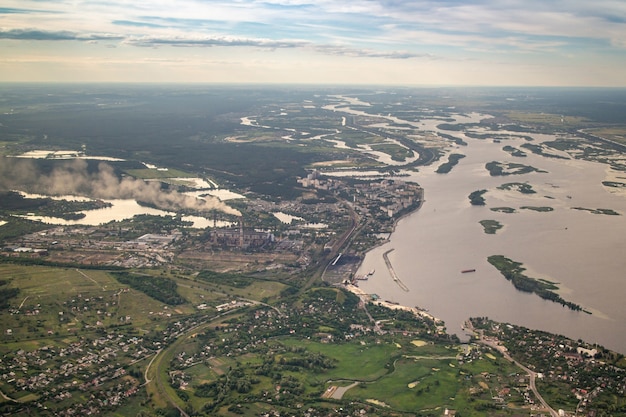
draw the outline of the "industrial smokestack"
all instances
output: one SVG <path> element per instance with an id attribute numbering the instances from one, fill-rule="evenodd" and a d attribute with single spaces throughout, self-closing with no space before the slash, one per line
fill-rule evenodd
<path id="1" fill-rule="evenodd" d="M 243 220 L 244 219 L 240 218 L 239 223 L 240 227 L 239 240 L 239 245 L 240 249 L 244 250 L 244 231 Z"/>

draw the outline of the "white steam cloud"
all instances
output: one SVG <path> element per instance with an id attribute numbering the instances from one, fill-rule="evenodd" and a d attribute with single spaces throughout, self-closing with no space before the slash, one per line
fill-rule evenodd
<path id="1" fill-rule="evenodd" d="M 8 190 L 15 189 L 28 192 L 54 196 L 65 195 L 78 195 L 101 199 L 132 199 L 153 205 L 161 209 L 173 211 L 189 209 L 189 210 L 206 211 L 216 210 L 228 214 L 240 216 L 240 212 L 224 203 L 217 198 L 208 196 L 201 199 L 172 190 L 163 190 L 159 182 L 149 182 L 129 177 L 118 178 L 110 165 L 101 163 L 96 172 L 89 172 L 87 162 L 83 160 L 75 160 L 55 168 L 47 176 L 37 170 L 34 164 L 22 160 L 18 161 L 11 158 L 2 158 L 0 165 L 0 189 Z"/>

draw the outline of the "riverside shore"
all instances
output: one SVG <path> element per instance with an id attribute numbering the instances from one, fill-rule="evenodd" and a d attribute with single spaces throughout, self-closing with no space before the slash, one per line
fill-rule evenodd
<path id="1" fill-rule="evenodd" d="M 411 312 L 417 316 L 429 319 L 439 324 L 439 323 L 443 324 L 443 321 L 433 316 L 426 311 L 417 307 L 411 307 L 402 305 L 387 301 L 381 300 L 373 300 L 372 294 L 368 294 L 358 287 L 351 284 L 347 284 L 343 286 L 349 291 L 356 295 L 365 303 L 372 302 L 379 305 L 390 309 L 394 309 L 407 311 Z"/>

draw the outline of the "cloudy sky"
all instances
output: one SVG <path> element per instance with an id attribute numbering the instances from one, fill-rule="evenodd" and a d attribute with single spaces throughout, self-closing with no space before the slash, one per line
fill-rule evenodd
<path id="1" fill-rule="evenodd" d="M 0 81 L 119 82 L 208 82 L 445 85 L 626 86 L 626 0 L 397 0 L 111 0 L 3 0 L 0 9 Z"/>

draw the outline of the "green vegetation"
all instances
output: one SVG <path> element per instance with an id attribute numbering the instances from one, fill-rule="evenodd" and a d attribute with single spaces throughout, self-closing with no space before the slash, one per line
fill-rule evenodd
<path id="1" fill-rule="evenodd" d="M 254 282 L 253 278 L 245 276 L 241 274 L 231 273 L 221 273 L 213 271 L 207 270 L 203 270 L 198 273 L 196 279 L 203 281 L 209 282 L 213 284 L 221 285 L 225 285 L 237 288 L 245 288 L 249 286 Z"/>
<path id="2" fill-rule="evenodd" d="M 377 144 L 371 145 L 371 148 L 376 151 L 382 152 L 390 155 L 392 160 L 402 162 L 406 161 L 406 159 L 414 156 L 414 152 L 406 147 L 391 143 L 386 143 L 384 144 Z"/>
<path id="3" fill-rule="evenodd" d="M 389 372 L 387 366 L 394 357 L 398 357 L 399 351 L 395 344 L 387 340 L 382 344 L 360 343 L 324 343 L 317 341 L 304 341 L 293 338 L 281 340 L 282 344 L 290 349 L 302 348 L 314 355 L 321 357 L 326 357 L 335 359 L 325 368 L 323 377 L 325 381 L 343 380 L 362 381 L 372 381 L 376 380 Z"/>
<path id="4" fill-rule="evenodd" d="M 546 206 L 523 206 L 519 208 L 522 209 L 540 212 L 549 212 L 554 211 L 554 208 Z"/>
<path id="5" fill-rule="evenodd" d="M 509 183 L 503 184 L 496 188 L 503 190 L 514 190 L 518 191 L 523 194 L 533 194 L 537 192 L 533 190 L 532 185 L 531 185 L 527 183 L 511 182 L 513 183 Z"/>
<path id="6" fill-rule="evenodd" d="M 493 161 L 486 164 L 485 167 L 489 172 L 491 176 L 498 176 L 519 175 L 534 172 L 543 173 L 546 172 L 534 167 L 526 165 L 514 163 L 505 163 Z"/>
<path id="7" fill-rule="evenodd" d="M 573 128 L 583 126 L 586 121 L 585 117 L 580 117 L 567 115 L 539 112 L 526 112 L 517 110 L 519 111 L 511 111 L 507 112 L 507 117 L 511 120 L 545 127 L 562 129 L 567 128 Z"/>
<path id="8" fill-rule="evenodd" d="M 508 153 L 515 157 L 525 157 L 527 156 L 526 153 L 518 149 L 508 145 L 507 145 L 503 147 L 503 150 Z"/>
<path id="9" fill-rule="evenodd" d="M 626 411 L 626 399 L 618 391 L 623 380 L 624 366 L 624 355 L 612 352 L 598 345 L 591 345 L 578 340 L 572 340 L 561 336 L 510 324 L 504 325 L 485 318 L 472 318 L 473 325 L 487 336 L 499 339 L 512 357 L 520 363 L 524 363 L 531 368 L 544 370 L 544 377 L 536 381 L 537 388 L 546 402 L 554 409 L 577 410 L 579 414 L 612 415 L 623 415 Z M 585 410 L 585 403 L 590 396 L 588 388 L 594 386 L 600 380 L 604 388 L 593 391 L 593 405 Z M 597 367 L 589 366 L 593 363 L 602 363 Z"/>
<path id="10" fill-rule="evenodd" d="M 494 234 L 500 229 L 503 227 L 501 223 L 495 220 L 481 220 L 479 223 L 482 225 L 486 234 Z"/>
<path id="11" fill-rule="evenodd" d="M 455 131 L 461 131 L 465 130 L 465 125 L 461 124 L 442 123 L 436 127 L 442 130 Z"/>
<path id="12" fill-rule="evenodd" d="M 502 275 L 514 285 L 516 289 L 526 292 L 534 293 L 540 296 L 541 298 L 559 303 L 573 310 L 578 311 L 583 310 L 579 305 L 563 300 L 555 291 L 559 289 L 555 284 L 545 280 L 539 280 L 526 276 L 523 272 L 525 269 L 520 262 L 516 262 L 501 255 L 493 255 L 487 258 L 491 264 L 499 270 Z"/>
<path id="13" fill-rule="evenodd" d="M 6 286 L 9 282 L 6 280 L 0 280 L 0 309 L 6 309 L 9 305 L 9 301 L 18 295 L 20 291 L 19 288 L 7 288 Z"/>
<path id="14" fill-rule="evenodd" d="M 626 167 L 624 161 L 614 158 L 615 152 L 623 152 L 623 146 L 613 141 L 608 142 L 597 136 L 579 131 L 576 137 L 560 138 L 553 141 L 545 142 L 543 144 L 555 149 L 567 152 L 571 157 L 610 165 L 615 171 L 625 171 Z"/>
<path id="15" fill-rule="evenodd" d="M 48 229 L 49 226 L 40 222 L 32 221 L 18 217 L 12 216 L 6 218 L 6 224 L 0 226 L 0 240 L 17 238 L 26 234 L 33 233 Z"/>
<path id="16" fill-rule="evenodd" d="M 570 159 L 567 157 L 563 156 L 549 153 L 545 152 L 544 146 L 535 144 L 526 143 L 521 145 L 523 147 L 530 150 L 532 153 L 546 157 L 560 159 Z"/>
<path id="17" fill-rule="evenodd" d="M 611 209 L 604 209 L 600 208 L 594 209 L 579 207 L 573 207 L 572 209 L 584 211 L 589 211 L 589 212 L 594 214 L 611 215 L 619 215 L 621 214 Z"/>
<path id="18" fill-rule="evenodd" d="M 490 209 L 495 212 L 500 212 L 510 214 L 514 213 L 517 211 L 513 208 L 509 207 L 494 207 Z"/>
<path id="19" fill-rule="evenodd" d="M 460 146 L 467 146 L 467 142 L 455 136 L 439 132 L 438 136 L 451 141 L 456 144 Z M 467 136 L 471 136 L 468 133 Z"/>
<path id="20" fill-rule="evenodd" d="M 460 159 L 465 158 L 465 156 L 466 155 L 453 153 L 448 156 L 448 162 L 444 163 L 439 166 L 435 172 L 438 173 L 449 173 L 455 165 L 457 165 Z"/>
<path id="21" fill-rule="evenodd" d="M 480 124 L 476 123 L 454 123 L 456 124 L 448 123 L 444 123 L 437 125 L 437 127 L 442 130 L 453 131 L 457 132 L 464 131 L 470 128 L 480 126 Z"/>
<path id="22" fill-rule="evenodd" d="M 86 216 L 84 213 L 78 213 L 78 211 L 91 210 L 109 207 L 112 205 L 99 200 L 89 201 L 77 201 L 55 200 L 51 198 L 25 198 L 19 192 L 8 191 L 4 192 L 0 191 L 0 213 L 10 213 L 14 215 L 23 215 L 31 213 L 41 216 L 55 217 L 67 220 L 77 220 Z"/>
<path id="23" fill-rule="evenodd" d="M 187 302 L 178 294 L 176 282 L 171 279 L 146 275 L 139 275 L 124 271 L 110 273 L 121 283 L 128 285 L 132 288 L 142 292 L 151 297 L 166 304 L 174 306 Z"/>
<path id="24" fill-rule="evenodd" d="M 121 267 L 112 265 L 90 264 L 84 264 L 70 260 L 71 261 L 53 261 L 49 260 L 45 257 L 28 256 L 29 254 L 26 256 L 15 256 L 11 257 L 7 256 L 0 256 L 0 264 L 11 264 L 29 266 L 42 266 L 68 268 L 80 268 L 92 270 L 108 270 L 112 271 L 124 269 Z"/>
<path id="25" fill-rule="evenodd" d="M 603 181 L 602 183 L 604 186 L 616 188 L 626 188 L 626 183 L 613 181 Z"/>
<path id="26" fill-rule="evenodd" d="M 244 247 L 238 227 L 223 228 L 224 235 L 211 234 L 212 228 L 194 229 L 180 218 L 186 214 L 216 215 L 216 221 L 233 221 L 232 216 L 184 211 L 172 216 L 143 216 L 93 227 L 53 227 L 49 233 L 33 233 L 50 227 L 14 216 L 27 213 L 78 219 L 80 211 L 103 207 L 101 202 L 71 203 L 25 198 L 4 189 L 0 196 L 0 239 L 10 239 L 0 263 L 0 376 L 0 391 L 9 399 L 0 403 L 0 415 L 37 415 L 230 416 L 290 415 L 299 416 L 440 416 L 447 407 L 461 416 L 504 416 L 546 412 L 530 404 L 529 376 L 482 340 L 479 331 L 465 344 L 444 333 L 445 324 L 421 312 L 390 309 L 347 291 L 339 283 L 352 276 L 364 253 L 390 233 L 398 217 L 417 208 L 424 197 L 418 185 L 393 178 L 442 157 L 449 140 L 463 147 L 468 143 L 452 135 L 419 132 L 415 122 L 427 118 L 445 121 L 439 128 L 494 142 L 532 138 L 503 131 L 555 133 L 551 126 L 583 128 L 589 114 L 610 122 L 624 122 L 621 108 L 608 112 L 594 99 L 573 107 L 567 90 L 534 91 L 541 100 L 507 100 L 510 90 L 493 91 L 477 100 L 472 89 L 442 97 L 441 91 L 392 89 L 371 94 L 362 88 L 350 89 L 349 96 L 373 103 L 369 106 L 351 106 L 370 114 L 343 116 L 323 108 L 340 97 L 329 90 L 288 88 L 280 91 L 260 87 L 228 88 L 213 85 L 180 87 L 134 86 L 80 87 L 80 94 L 65 86 L 3 87 L 2 107 L 18 109 L 3 126 L 2 155 L 16 154 L 35 149 L 84 149 L 88 155 L 116 156 L 127 160 L 109 163 L 115 175 L 158 180 L 154 189 L 188 191 L 192 184 L 181 177 L 205 178 L 247 196 L 231 204 L 240 210 L 252 243 Z M 622 358 L 601 348 L 574 370 L 566 363 L 584 343 L 483 322 L 480 331 L 503 336 L 500 341 L 523 364 L 545 373 L 547 379 L 537 383 L 551 405 L 575 414 L 619 415 L 624 410 Z M 626 171 L 613 159 L 611 145 L 592 139 L 576 138 L 525 147 L 543 155 L 548 146 L 612 165 L 613 169 Z M 555 283 L 525 277 L 519 263 L 494 257 L 494 264 L 520 288 L 576 309 L 556 295 Z M 388 177 L 378 181 L 325 177 L 324 169 L 339 166 L 352 169 L 375 168 Z M 541 171 L 525 165 L 493 162 L 487 167 L 494 176 Z M 279 211 L 327 226 L 319 229 L 288 227 L 272 215 Z M 452 115 L 484 110 L 497 116 L 479 123 L 456 124 Z M 385 153 L 398 162 L 419 155 L 415 162 L 388 166 L 372 157 L 370 149 Z M 66 162 L 50 159 L 32 162 L 44 176 Z M 316 189 L 297 181 L 315 168 L 322 184 Z M 511 182 L 498 188 L 528 194 L 535 193 L 530 184 Z M 452 153 L 436 172 L 449 173 L 464 155 Z M 134 240 L 146 233 L 159 234 L 144 252 Z M 497 220 L 480 220 L 486 234 L 503 228 Z M 469 195 L 472 204 L 485 205 L 485 189 Z M 383 113 L 407 119 L 403 126 L 383 120 Z M 42 249 L 40 253 L 23 253 L 11 249 L 27 245 Z M 84 162 L 87 174 L 95 174 L 99 161 Z M 341 252 L 343 265 L 323 269 Z M 512 156 L 526 156 L 520 149 L 504 146 Z M 276 237 L 256 239 L 255 228 Z M 604 214 L 619 214 L 607 209 L 579 209 Z M 497 207 L 494 212 L 515 213 L 512 207 Z M 571 115 L 556 116 L 554 109 L 566 109 Z M 553 210 L 548 207 L 521 207 L 539 211 Z M 622 187 L 621 183 L 607 181 L 606 186 Z M 167 170 L 145 169 L 150 164 Z"/>
<path id="27" fill-rule="evenodd" d="M 488 191 L 486 190 L 478 190 L 473 192 L 468 196 L 471 205 L 478 205 L 480 206 L 485 205 L 485 198 L 482 196 Z"/>
<path id="28" fill-rule="evenodd" d="M 626 126 L 620 125 L 622 126 L 615 126 L 597 128 L 587 129 L 585 131 L 600 137 L 624 144 L 626 144 Z"/>

